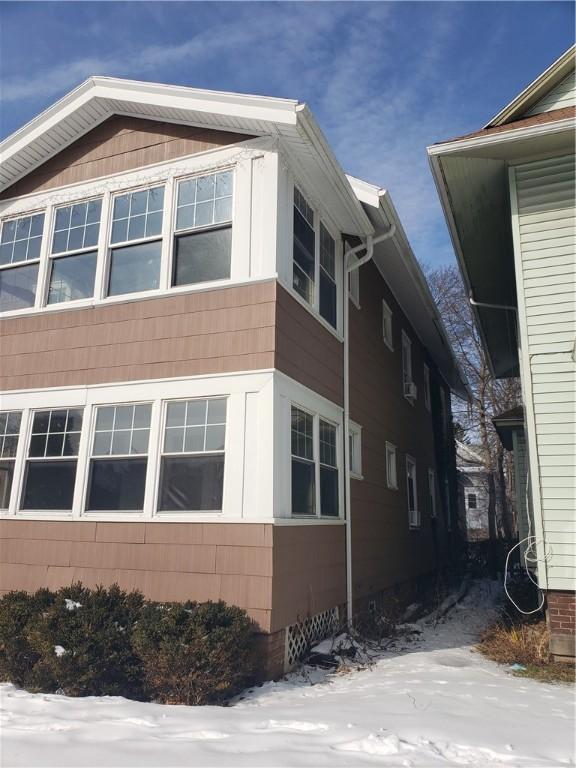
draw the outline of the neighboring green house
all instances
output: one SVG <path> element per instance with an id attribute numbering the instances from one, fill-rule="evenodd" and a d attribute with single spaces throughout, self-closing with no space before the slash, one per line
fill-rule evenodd
<path id="1" fill-rule="evenodd" d="M 574 656 L 575 643 L 576 531 L 576 355 L 575 140 L 574 123 L 576 98 L 574 48 L 565 53 L 480 131 L 428 148 L 430 161 L 462 274 L 472 301 L 479 330 L 495 376 L 501 378 L 521 375 L 524 404 L 524 420 L 513 419 L 499 428 L 515 434 L 513 442 L 522 448 L 524 431 L 527 450 L 516 450 L 517 472 L 521 484 L 528 480 L 529 519 L 524 505 L 519 503 L 521 534 L 530 535 L 536 552 L 538 584 L 546 592 L 552 651 L 557 658 Z"/>

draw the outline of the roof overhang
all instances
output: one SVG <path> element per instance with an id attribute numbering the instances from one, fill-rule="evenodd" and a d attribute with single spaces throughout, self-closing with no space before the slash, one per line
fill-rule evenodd
<path id="1" fill-rule="evenodd" d="M 388 231 L 393 222 L 397 228 L 393 237 L 375 245 L 373 260 L 413 327 L 420 340 L 432 357 L 448 387 L 458 398 L 467 399 L 469 394 L 467 381 L 455 358 L 441 318 L 423 273 L 413 252 L 388 192 L 358 179 L 347 176 L 372 223 L 377 236 Z"/>
<path id="2" fill-rule="evenodd" d="M 271 136 L 275 138 L 313 195 L 326 202 L 345 231 L 362 237 L 372 233 L 372 226 L 307 105 L 294 100 L 195 89 L 185 87 L 101 77 L 91 77 L 42 113 L 0 143 L 0 191 L 4 190 L 113 115 L 124 115 L 246 134 L 250 136 Z"/>
<path id="3" fill-rule="evenodd" d="M 513 433 L 517 431 L 524 431 L 524 411 L 522 406 L 518 406 L 510 410 L 502 413 L 492 419 L 494 426 L 502 444 L 506 450 L 513 451 Z"/>
<path id="4" fill-rule="evenodd" d="M 574 152 L 574 122 L 572 118 L 540 122 L 518 128 L 507 129 L 435 145 L 428 148 L 429 160 L 467 292 L 478 302 L 513 307 L 517 306 L 508 175 L 509 165 L 519 162 Z M 474 307 L 474 314 L 493 375 L 503 378 L 519 375 L 516 312 L 512 310 Z"/>

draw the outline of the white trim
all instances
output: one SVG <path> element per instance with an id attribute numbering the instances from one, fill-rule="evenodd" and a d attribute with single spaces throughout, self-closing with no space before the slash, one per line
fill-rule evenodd
<path id="1" fill-rule="evenodd" d="M 352 439 L 352 449 L 350 453 L 350 475 L 352 479 L 363 480 L 362 463 L 362 426 L 351 420 L 349 420 L 349 435 Z"/>
<path id="2" fill-rule="evenodd" d="M 397 446 L 387 441 L 385 442 L 385 456 L 386 466 L 385 465 L 387 489 L 391 490 L 398 490 L 399 487 L 398 482 L 398 473 L 397 450 Z M 389 473 L 390 465 L 389 460 L 393 458 L 393 472 Z M 392 473 L 394 477 L 390 477 Z"/>
<path id="3" fill-rule="evenodd" d="M 406 453 L 406 460 L 405 464 L 407 488 L 406 487 L 409 527 L 412 531 L 421 528 L 421 514 L 418 506 L 417 469 L 416 459 Z M 414 508 L 412 509 L 410 505 L 409 482 L 412 479 L 414 500 Z M 413 476 L 411 479 L 411 468 L 413 471 Z"/>

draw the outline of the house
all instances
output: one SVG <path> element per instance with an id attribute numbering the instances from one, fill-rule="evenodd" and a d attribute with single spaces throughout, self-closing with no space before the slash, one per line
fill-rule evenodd
<path id="1" fill-rule="evenodd" d="M 463 394 L 465 385 L 455 363 L 440 318 L 387 192 L 344 174 L 307 106 L 296 101 L 96 77 L 85 82 L 0 144 L 0 277 L 2 456 L 0 471 L 1 590 L 117 583 L 159 601 L 222 600 L 246 609 L 262 634 L 262 672 L 274 676 L 297 660 L 307 641 L 330 629 L 336 620 L 391 600 L 412 599 L 415 590 L 432 584 L 453 565 L 456 491 L 449 393 Z"/>
<path id="2" fill-rule="evenodd" d="M 527 488 L 527 499 L 519 490 L 519 527 L 536 563 L 538 583 L 546 594 L 552 653 L 560 659 L 575 656 L 576 526 L 576 346 L 575 156 L 575 51 L 573 47 L 555 62 L 482 129 L 473 134 L 432 146 L 427 150 L 458 260 L 493 373 L 498 379 L 520 375 L 525 410 L 501 415 L 495 421 L 500 433 L 515 450 L 517 489 Z"/>
<path id="3" fill-rule="evenodd" d="M 481 448 L 468 445 L 456 440 L 456 462 L 458 482 L 458 498 L 460 519 L 468 541 L 483 541 L 489 539 L 489 513 L 491 504 L 495 503 L 493 496 L 493 485 L 490 481 L 490 474 L 486 469 L 486 464 L 481 454 Z"/>

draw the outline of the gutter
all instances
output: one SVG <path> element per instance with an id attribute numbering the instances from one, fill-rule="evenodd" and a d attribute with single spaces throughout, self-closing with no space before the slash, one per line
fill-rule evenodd
<path id="1" fill-rule="evenodd" d="M 350 413 L 349 402 L 350 396 L 349 341 L 349 276 L 351 272 L 361 267 L 372 259 L 375 245 L 394 236 L 396 231 L 396 224 L 392 222 L 387 232 L 379 236 L 368 235 L 366 242 L 352 248 L 345 252 L 343 260 L 343 283 L 344 305 L 343 329 L 344 343 L 344 446 L 345 468 L 346 553 L 347 624 L 351 628 L 353 621 L 352 538 L 350 460 L 350 444 L 349 440 L 350 422 Z M 362 258 L 350 263 L 350 259 L 358 252 L 366 248 L 367 252 Z"/>

